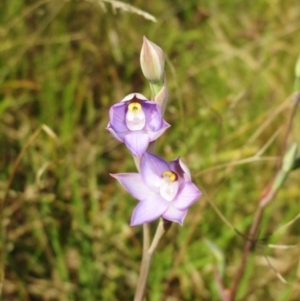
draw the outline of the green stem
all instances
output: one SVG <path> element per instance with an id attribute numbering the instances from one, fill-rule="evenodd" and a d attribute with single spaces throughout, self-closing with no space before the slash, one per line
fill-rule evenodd
<path id="1" fill-rule="evenodd" d="M 170 227 L 172 223 L 168 221 L 161 219 L 158 225 L 156 232 L 150 246 L 150 233 L 149 224 L 143 224 L 143 252 L 141 265 L 140 272 L 135 294 L 134 301 L 142 301 L 144 297 L 152 257 L 157 247 L 159 242 L 166 233 Z M 160 92 L 165 92 L 160 94 L 158 102 L 161 108 L 163 115 L 166 104 L 168 97 L 168 92 L 166 79 L 165 77 L 161 82 L 153 83 L 150 82 L 151 96 L 151 100 L 155 101 Z M 148 151 L 154 152 L 156 141 L 154 141 L 149 144 Z M 140 158 L 134 157 L 135 163 L 139 171 L 140 169 Z"/>
<path id="2" fill-rule="evenodd" d="M 143 224 L 143 254 L 145 254 L 148 250 L 150 246 L 150 228 L 148 223 L 144 223 L 146 224 Z"/>
<path id="3" fill-rule="evenodd" d="M 162 82 L 156 83 L 154 83 L 150 82 L 150 88 L 152 96 L 151 98 L 154 100 L 154 97 L 159 93 L 163 86 L 163 80 Z"/>
<path id="4" fill-rule="evenodd" d="M 144 297 L 145 293 L 145 290 L 149 273 L 150 265 L 153 255 L 160 241 L 167 232 L 169 229 L 172 223 L 168 221 L 161 219 L 160 220 L 157 229 L 150 247 L 147 251 L 143 252 L 142 262 L 141 265 L 139 277 L 135 294 L 134 301 L 142 301 Z"/>

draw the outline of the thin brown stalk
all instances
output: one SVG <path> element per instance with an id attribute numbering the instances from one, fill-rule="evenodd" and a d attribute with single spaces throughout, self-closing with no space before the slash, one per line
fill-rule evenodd
<path id="1" fill-rule="evenodd" d="M 267 186 L 264 191 L 260 199 L 253 221 L 251 228 L 247 237 L 247 241 L 244 247 L 242 258 L 229 290 L 229 296 L 228 301 L 234 301 L 238 288 L 246 267 L 248 256 L 252 247 L 254 243 L 260 223 L 262 219 L 265 207 L 277 196 L 278 189 L 274 190 L 272 187 L 273 179 Z M 292 130 L 293 126 L 293 122 L 300 100 L 300 93 L 296 92 L 294 95 L 294 99 L 292 109 L 289 116 L 285 133 L 283 140 L 281 154 L 278 161 L 276 174 L 274 178 L 275 179 L 279 172 L 282 164 L 283 158 L 287 148 L 287 144 L 288 138 Z M 222 293 L 224 295 L 224 289 Z"/>
<path id="2" fill-rule="evenodd" d="M 225 289 L 223 285 L 221 276 L 217 268 L 218 267 L 214 267 L 214 273 L 215 283 L 216 283 L 219 294 L 220 297 L 222 301 L 229 301 L 228 291 L 226 290 Z"/>
<path id="3" fill-rule="evenodd" d="M 259 206 L 257 209 L 252 226 L 251 227 L 249 235 L 248 235 L 246 244 L 244 248 L 242 259 L 234 278 L 230 289 L 229 292 L 229 297 L 228 301 L 232 301 L 236 298 L 235 297 L 238 287 L 246 266 L 248 256 L 251 249 L 255 240 L 256 234 L 263 214 L 264 208 L 264 207 Z"/>

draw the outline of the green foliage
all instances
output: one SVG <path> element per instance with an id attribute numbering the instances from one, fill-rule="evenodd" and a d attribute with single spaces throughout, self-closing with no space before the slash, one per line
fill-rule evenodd
<path id="1" fill-rule="evenodd" d="M 213 273 L 215 263 L 212 252 L 205 243 L 206 237 L 225 257 L 224 283 L 230 284 L 241 258 L 245 239 L 228 226 L 209 203 L 213 202 L 231 225 L 246 235 L 262 190 L 272 177 L 282 148 L 283 134 L 290 108 L 295 66 L 300 50 L 300 13 L 298 0 L 257 1 L 132 1 L 132 7 L 117 8 L 114 1 L 1 0 L 0 8 L 0 199 L 4 198 L 9 179 L 13 175 L 2 213 L 2 226 L 5 230 L 2 239 L 5 263 L 5 279 L 3 287 L 3 300 L 132 300 L 137 279 L 141 254 L 141 227 L 129 228 L 130 215 L 136 203 L 108 174 L 135 170 L 133 160 L 127 150 L 105 132 L 110 106 L 133 91 L 150 96 L 150 89 L 140 70 L 139 55 L 144 35 L 161 47 L 167 55 L 166 70 L 171 97 L 164 116 L 173 128 L 157 142 L 157 153 L 169 160 L 180 155 L 191 169 L 195 182 L 206 193 L 188 213 L 183 227 L 174 224 L 153 258 L 147 300 L 219 300 Z M 278 229 L 296 217 L 300 209 L 299 171 L 295 170 L 275 200 L 267 208 L 258 239 L 268 237 L 268 242 L 281 245 L 298 245 L 290 249 L 271 249 L 265 244 L 259 244 L 251 254 L 238 294 L 240 300 L 289 300 L 299 300 L 299 221 L 294 220 L 291 226 L 277 233 Z M 299 112 L 289 140 L 300 142 Z M 277 278 L 274 268 L 289 282 L 285 285 Z M 146 14 L 137 8 L 156 17 L 156 23 Z M 24 150 L 19 163 L 16 158 Z M 269 257 L 272 267 L 265 258 L 266 253 Z"/>

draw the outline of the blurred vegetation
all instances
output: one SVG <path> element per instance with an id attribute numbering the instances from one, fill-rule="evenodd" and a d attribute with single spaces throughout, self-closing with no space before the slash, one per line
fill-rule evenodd
<path id="1" fill-rule="evenodd" d="M 291 105 L 295 63 L 300 51 L 300 4 L 298 0 L 220 1 L 215 0 L 189 1 L 172 0 L 158 1 L 131 0 L 130 6 L 118 1 L 0 0 L 0 198 L 5 201 L 2 213 L 2 238 L 5 262 L 5 279 L 3 287 L 3 300 L 87 300 L 132 300 L 138 275 L 141 253 L 141 227 L 129 227 L 130 216 L 136 202 L 108 173 L 136 171 L 129 152 L 105 131 L 110 106 L 131 92 L 139 92 L 150 97 L 150 91 L 139 67 L 139 56 L 143 34 L 162 48 L 168 57 L 166 69 L 170 92 L 165 118 L 173 127 L 158 140 L 157 153 L 168 160 L 181 156 L 191 169 L 195 183 L 206 193 L 189 211 L 183 227 L 174 224 L 154 257 L 149 281 L 148 300 L 219 300 L 213 273 L 215 263 L 210 244 L 217 246 L 225 259 L 224 282 L 229 285 L 240 260 L 245 239 L 227 226 L 210 203 L 214 204 L 231 224 L 242 233 L 248 233 L 260 193 L 274 174 Z M 295 220 L 287 227 L 282 227 L 298 216 L 300 209 L 299 172 L 294 171 L 276 198 L 268 207 L 258 237 L 262 242 L 252 251 L 238 294 L 238 300 L 300 300 L 299 220 Z M 299 112 L 288 142 L 300 141 Z M 269 248 L 266 243 L 296 246 L 289 249 Z M 139 9 L 156 17 L 156 22 Z M 280 274 L 288 283 L 283 283 L 276 273 Z"/>

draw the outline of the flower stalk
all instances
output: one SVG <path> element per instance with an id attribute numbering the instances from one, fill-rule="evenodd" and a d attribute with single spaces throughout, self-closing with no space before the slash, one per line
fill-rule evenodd
<path id="1" fill-rule="evenodd" d="M 143 44 L 140 58 L 142 71 L 144 75 L 149 81 L 151 93 L 151 99 L 156 102 L 160 106 L 162 114 L 164 114 L 169 94 L 164 68 L 164 54 L 158 46 L 148 41 L 145 36 L 143 39 Z M 167 232 L 171 226 L 171 222 L 168 222 L 161 219 L 158 226 L 150 248 L 149 246 L 150 238 L 149 223 L 143 223 L 143 251 L 140 272 L 135 294 L 134 301 L 142 301 L 144 296 L 148 277 L 151 260 L 155 250 L 159 242 Z M 151 64 L 153 67 L 156 63 L 156 70 L 160 70 L 156 75 L 156 81 L 149 77 L 152 74 L 147 74 L 147 70 L 151 70 Z M 156 141 L 149 143 L 148 151 L 154 152 Z M 155 49 L 159 53 L 155 54 Z M 161 226 L 167 224 L 170 226 Z M 151 52 L 152 54 L 152 60 L 151 57 Z"/>
<path id="2" fill-rule="evenodd" d="M 179 158 L 168 163 L 159 157 L 153 154 L 157 138 L 161 136 L 170 125 L 164 121 L 163 116 L 169 95 L 164 68 L 165 56 L 161 48 L 144 37 L 140 58 L 142 71 L 150 85 L 151 95 L 151 101 L 139 93 L 133 93 L 128 95 L 118 103 L 112 106 L 109 113 L 110 120 L 106 128 L 114 138 L 125 144 L 133 156 L 138 173 L 127 173 L 111 174 L 112 177 L 116 178 L 125 189 L 139 202 L 133 211 L 131 219 L 131 226 L 143 225 L 143 253 L 140 271 L 134 301 L 143 301 L 152 257 L 159 243 L 171 226 L 173 221 L 182 225 L 189 207 L 201 196 L 201 192 L 192 182 L 188 167 Z M 149 223 L 159 218 L 160 222 L 151 243 Z"/>
<path id="3" fill-rule="evenodd" d="M 156 232 L 150 247 L 143 253 L 143 256 L 140 271 L 140 275 L 138 280 L 136 293 L 134 299 L 134 301 L 142 301 L 145 293 L 145 290 L 149 273 L 151 261 L 154 253 L 160 241 L 165 235 L 171 226 L 172 224 L 171 222 L 163 219 L 160 219 Z M 144 226 L 147 225 L 148 227 L 148 224 L 144 224 Z"/>

